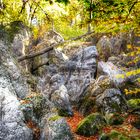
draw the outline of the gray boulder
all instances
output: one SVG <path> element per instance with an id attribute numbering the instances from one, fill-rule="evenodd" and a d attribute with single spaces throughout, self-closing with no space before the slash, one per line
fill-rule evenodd
<path id="1" fill-rule="evenodd" d="M 23 113 L 19 109 L 20 103 L 17 99 L 16 93 L 15 93 L 13 89 L 7 86 L 8 87 L 4 87 L 0 81 L 0 139 L 5 140 L 30 140 L 28 139 L 32 140 L 33 136 L 32 135 L 32 131 L 28 128 L 24 122 L 24 118 Z M 6 82 L 5 80 L 4 82 Z"/>
<path id="2" fill-rule="evenodd" d="M 79 102 L 79 100 L 85 96 L 85 91 L 88 86 L 90 82 L 96 75 L 96 64 L 97 66 L 96 58 L 98 54 L 95 46 L 89 46 L 89 47 L 81 49 L 74 55 L 70 58 L 66 57 L 60 50 L 57 50 L 56 57 L 55 58 L 59 60 L 52 63 L 56 66 L 57 66 L 58 70 L 57 70 L 53 73 L 48 71 L 47 76 L 44 77 L 50 76 L 50 80 L 48 80 L 49 86 L 47 86 L 50 91 L 48 91 L 49 94 L 53 95 L 57 89 L 57 94 L 60 89 L 59 89 L 62 85 L 67 89 L 67 93 L 69 96 L 69 98 L 70 102 L 75 103 Z M 48 70 L 50 67 L 51 66 L 48 66 Z M 66 96 L 66 92 L 64 92 L 65 94 Z M 45 93 L 44 94 L 48 93 L 47 92 Z"/>
<path id="3" fill-rule="evenodd" d="M 28 93 L 29 92 L 29 88 L 26 80 L 23 76 L 23 72 L 21 72 L 21 69 L 11 55 L 8 49 L 8 46 L 6 45 L 1 41 L 0 42 L 0 52 L 1 58 L 0 62 L 1 60 L 0 71 L 0 77 L 4 79 L 5 79 L 4 81 L 3 79 L 2 85 L 7 86 L 12 86 L 12 87 L 15 91 L 16 95 L 20 98 L 24 98 Z M 3 82 L 5 81 L 6 79 L 7 83 Z"/>
<path id="4" fill-rule="evenodd" d="M 61 85 L 58 90 L 55 90 L 51 95 L 51 100 L 54 104 L 58 110 L 59 111 L 59 115 L 66 116 L 73 116 L 73 113 L 72 108 L 70 103 L 69 98 L 68 92 L 65 86 L 63 85 Z"/>
<path id="5" fill-rule="evenodd" d="M 19 108 L 20 104 L 20 99 L 25 97 L 28 93 L 28 86 L 26 82 L 26 80 L 22 75 L 20 69 L 17 65 L 14 60 L 10 55 L 8 48 L 1 40 L 0 43 L 0 88 L 0 133 L 0 139 L 5 140 L 18 140 L 16 139 L 23 140 L 32 140 L 32 131 L 28 128 L 24 122 L 24 116 L 22 112 Z"/>
<path id="6" fill-rule="evenodd" d="M 99 59 L 105 61 L 109 60 L 108 59 L 111 55 L 112 43 L 111 45 L 110 39 L 106 36 L 105 36 L 101 37 L 102 38 L 98 41 L 97 45 L 97 49 L 99 54 Z"/>
<path id="7" fill-rule="evenodd" d="M 97 96 L 96 99 L 96 104 L 100 110 L 101 112 L 106 113 L 124 112 L 126 112 L 128 108 L 127 103 L 124 97 L 121 93 L 120 90 L 112 88 L 110 89 L 106 89 L 102 94 Z"/>
<path id="8" fill-rule="evenodd" d="M 64 115 L 72 116 L 73 114 L 73 113 L 69 99 L 68 91 L 66 87 L 64 85 L 64 80 L 62 75 L 57 74 L 53 76 L 52 77 L 50 80 L 50 99 L 54 104 L 55 106 L 58 110 L 60 114 L 61 115 L 66 116 Z"/>
<path id="9" fill-rule="evenodd" d="M 27 49 L 28 44 L 29 46 L 30 35 L 29 30 L 26 29 L 28 28 L 23 27 L 25 28 L 21 27 L 18 27 L 20 28 L 16 35 L 14 37 L 12 44 L 12 48 L 11 49 L 15 57 L 17 57 L 22 56 L 26 54 L 28 50 Z"/>
<path id="10" fill-rule="evenodd" d="M 99 74 L 109 75 L 111 82 L 112 80 L 115 86 L 120 88 L 121 87 L 125 86 L 126 82 L 130 81 L 128 80 L 130 79 L 126 77 L 126 73 L 120 69 L 112 63 L 110 62 L 106 62 L 100 61 L 98 64 L 98 70 Z"/>
<path id="11" fill-rule="evenodd" d="M 112 36 L 110 39 L 111 45 L 112 43 L 111 53 L 116 56 L 117 56 L 123 52 L 126 52 L 127 50 L 127 44 L 128 40 L 127 42 L 128 36 L 125 34 L 120 34 L 116 36 Z"/>
<path id="12" fill-rule="evenodd" d="M 98 54 L 95 46 L 89 46 L 89 47 L 81 49 L 78 53 L 71 57 L 69 63 L 69 67 L 71 63 L 72 64 L 71 67 L 68 68 L 68 70 L 66 70 L 66 77 L 65 75 L 66 82 L 66 86 L 68 90 L 68 93 L 72 102 L 79 102 L 79 100 L 85 96 L 85 89 L 86 91 L 88 84 L 89 86 L 90 81 L 96 77 L 96 66 L 97 64 L 96 59 Z"/>
<path id="13" fill-rule="evenodd" d="M 61 117 L 56 114 L 52 114 L 50 115 L 45 117 L 43 121 L 44 126 L 42 130 L 40 140 L 71 140 L 75 139 L 73 138 L 73 134 L 71 133 L 70 128 L 66 122 L 66 120 L 65 119 Z"/>

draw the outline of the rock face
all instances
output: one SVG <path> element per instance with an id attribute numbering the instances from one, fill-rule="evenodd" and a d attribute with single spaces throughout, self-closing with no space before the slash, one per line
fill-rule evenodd
<path id="1" fill-rule="evenodd" d="M 113 89 L 106 89 L 102 94 L 97 96 L 96 99 L 97 97 L 96 102 L 96 104 L 99 108 L 101 112 L 105 113 L 109 113 L 122 112 L 126 112 L 128 108 L 127 105 L 125 98 L 123 96 L 119 90 L 115 89 L 111 88 Z"/>
<path id="2" fill-rule="evenodd" d="M 16 139 L 23 140 L 32 140 L 32 131 L 26 126 L 24 122 L 24 118 L 23 114 L 19 109 L 20 103 L 17 99 L 16 95 L 13 94 L 17 94 L 9 87 L 3 87 L 5 86 L 1 87 L 0 88 L 0 139 L 5 140 L 18 140 Z M 1 86 L 1 82 L 0 81 L 0 86 Z M 6 82 L 5 80 L 4 82 Z"/>
<path id="3" fill-rule="evenodd" d="M 87 92 L 85 97 L 82 102 L 79 109 L 81 113 L 85 115 L 90 113 L 93 111 L 91 110 L 96 110 L 100 111 L 104 113 L 111 113 L 124 111 L 124 113 L 127 109 L 127 104 L 125 98 L 121 92 L 117 89 L 113 82 L 110 78 L 109 76 L 105 75 L 101 75 L 97 80 L 93 81 L 93 83 L 91 82 L 86 91 Z"/>
<path id="4" fill-rule="evenodd" d="M 3 82 L 2 82 L 4 86 L 9 87 L 7 86 L 11 86 L 14 90 L 16 94 L 19 98 L 24 98 L 28 93 L 29 92 L 28 85 L 25 78 L 23 76 L 20 70 L 20 68 L 13 58 L 12 57 L 8 49 L 8 45 L 7 47 L 3 42 L 0 41 L 0 53 L 1 57 L 0 74 L 1 78 L 3 78 Z M 7 83 L 5 82 L 4 82 L 6 79 Z"/>
<path id="5" fill-rule="evenodd" d="M 32 131 L 28 128 L 24 122 L 24 117 L 22 111 L 19 109 L 20 103 L 18 99 L 23 98 L 28 94 L 28 87 L 26 81 L 22 76 L 19 69 L 15 63 L 13 59 L 9 54 L 7 46 L 2 42 L 0 40 L 0 54 L 1 58 L 0 63 L 0 131 L 0 139 L 5 140 L 18 140 L 16 139 L 23 140 L 32 140 Z"/>
<path id="6" fill-rule="evenodd" d="M 14 37 L 12 44 L 12 50 L 15 57 L 17 57 L 25 55 L 27 53 L 27 49 L 26 51 L 28 45 L 29 45 L 30 38 L 30 34 L 28 30 L 29 29 L 27 29 L 24 27 L 18 27 L 21 28 Z"/>
<path id="7" fill-rule="evenodd" d="M 69 127 L 66 122 L 65 119 L 55 114 L 51 114 L 50 116 L 46 116 L 43 125 L 44 123 L 44 125 L 41 135 L 40 140 L 72 140 L 74 139 Z"/>
<path id="8" fill-rule="evenodd" d="M 95 46 L 89 46 L 89 47 L 78 50 L 80 51 L 74 55 L 70 58 L 66 57 L 60 50 L 55 50 L 55 61 L 52 61 L 52 64 L 49 65 L 48 68 L 47 74 L 45 75 L 45 79 L 47 79 L 47 82 L 45 80 L 42 84 L 50 89 L 49 91 L 43 92 L 43 94 L 51 93 L 51 95 L 54 99 L 56 94 L 57 96 L 59 92 L 59 96 L 60 98 L 61 96 L 60 95 L 66 95 L 67 93 L 67 96 L 65 96 L 65 100 L 64 101 L 64 96 L 60 99 L 62 99 L 64 104 L 63 104 L 60 106 L 68 105 L 67 107 L 69 108 L 69 104 L 67 98 L 69 98 L 70 102 L 75 103 L 79 102 L 80 99 L 83 98 L 85 92 L 84 92 L 89 84 L 91 79 L 95 79 L 94 78 L 96 74 L 96 64 L 97 66 L 96 58 L 98 54 Z M 43 83 L 49 83 L 48 85 L 44 84 Z M 49 77 L 51 78 L 47 78 L 48 77 Z M 53 64 L 53 68 L 52 66 Z"/>
<path id="9" fill-rule="evenodd" d="M 68 70 L 65 71 L 68 73 L 65 78 L 66 78 L 66 86 L 68 90 L 68 93 L 72 102 L 79 102 L 80 99 L 84 96 L 85 92 L 84 92 L 89 84 L 92 78 L 93 80 L 96 76 L 96 64 L 97 66 L 96 58 L 98 54 L 95 46 L 89 46 L 89 47 L 82 49 L 70 59 L 69 66 L 71 65 Z"/>

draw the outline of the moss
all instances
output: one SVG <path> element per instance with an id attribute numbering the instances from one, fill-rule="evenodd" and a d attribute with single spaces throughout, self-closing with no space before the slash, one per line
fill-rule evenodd
<path id="1" fill-rule="evenodd" d="M 123 118 L 118 114 L 114 114 L 114 115 L 110 117 L 109 121 L 108 121 L 110 125 L 119 125 L 123 123 L 124 122 L 124 118 Z"/>
<path id="2" fill-rule="evenodd" d="M 55 121 L 63 117 L 57 115 L 55 116 L 53 116 L 49 118 L 49 121 Z"/>
<path id="3" fill-rule="evenodd" d="M 128 105 L 133 108 L 135 108 L 139 106 L 140 108 L 140 99 L 131 99 L 128 101 Z"/>
<path id="4" fill-rule="evenodd" d="M 80 113 L 81 111 L 83 115 L 88 115 L 93 111 L 91 110 L 95 109 L 95 98 L 88 97 L 90 98 L 85 98 L 82 102 L 80 106 Z"/>
<path id="5" fill-rule="evenodd" d="M 105 124 L 105 121 L 103 117 L 99 114 L 98 113 L 94 113 L 88 116 L 83 120 L 81 122 L 78 126 L 76 132 L 78 134 L 86 136 L 90 136 L 96 134 L 100 128 L 101 129 Z"/>
<path id="6" fill-rule="evenodd" d="M 60 116 L 68 117 L 69 115 L 67 110 L 60 109 L 59 108 L 58 113 Z"/>
<path id="7" fill-rule="evenodd" d="M 101 134 L 100 139 L 101 140 L 111 140 L 107 134 Z"/>
<path id="8" fill-rule="evenodd" d="M 119 132 L 114 130 L 112 130 L 108 136 L 110 136 L 108 137 L 112 139 L 111 140 L 117 139 L 118 140 L 130 140 L 130 138 L 129 138 L 126 136 L 125 136 Z"/>

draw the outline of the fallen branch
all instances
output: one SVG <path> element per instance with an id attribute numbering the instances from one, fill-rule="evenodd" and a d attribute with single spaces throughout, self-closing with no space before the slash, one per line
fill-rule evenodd
<path id="1" fill-rule="evenodd" d="M 58 43 L 49 47 L 45 46 L 48 47 L 38 52 L 29 54 L 29 55 L 22 56 L 18 58 L 18 62 L 20 62 L 24 60 L 30 59 L 44 54 L 45 53 L 46 53 L 52 50 L 56 47 L 64 44 L 69 42 L 78 40 L 86 36 L 93 34 L 95 32 L 91 32 L 87 33 L 77 37 L 69 39 L 69 40 L 64 41 L 60 43 Z M 40 44 L 42 45 L 46 43 L 47 42 L 43 42 L 43 43 Z"/>

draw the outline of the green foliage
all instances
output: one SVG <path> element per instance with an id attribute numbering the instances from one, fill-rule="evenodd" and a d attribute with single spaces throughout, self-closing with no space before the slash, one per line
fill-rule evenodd
<path id="1" fill-rule="evenodd" d="M 8 24 L 14 21 L 21 21 L 25 24 L 31 27 L 34 26 L 39 26 L 45 23 L 50 27 L 54 28 L 65 36 L 66 39 L 85 33 L 87 30 L 87 26 L 90 24 L 93 29 L 97 32 L 112 32 L 127 31 L 131 29 L 139 28 L 140 18 L 140 13 L 139 15 L 140 9 L 139 10 L 140 4 L 140 2 L 138 1 L 122 0 L 124 1 L 114 0 L 95 0 L 97 1 L 89 0 L 57 0 L 54 2 L 50 0 L 35 0 L 37 1 L 30 0 L 25 3 L 24 3 L 20 0 L 14 0 L 6 1 L 8 0 L 3 0 L 3 2 L 2 2 L 4 6 L 0 9 L 0 22 L 3 26 L 4 25 Z M 36 20 L 34 24 L 32 24 L 33 20 Z"/>
<path id="2" fill-rule="evenodd" d="M 128 102 L 128 104 L 132 107 L 136 107 L 140 106 L 140 99 L 130 99 Z"/>
<path id="3" fill-rule="evenodd" d="M 61 116 L 56 115 L 49 118 L 50 121 L 55 121 L 62 118 Z"/>

